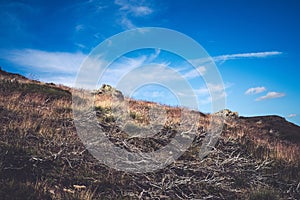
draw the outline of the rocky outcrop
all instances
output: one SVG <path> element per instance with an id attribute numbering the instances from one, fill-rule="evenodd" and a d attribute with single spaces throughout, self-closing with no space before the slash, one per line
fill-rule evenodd
<path id="1" fill-rule="evenodd" d="M 231 118 L 235 119 L 239 117 L 238 112 L 234 112 L 228 109 L 223 109 L 225 110 L 222 110 L 218 112 L 214 113 L 214 115 L 219 116 L 226 118 Z"/>
<path id="2" fill-rule="evenodd" d="M 123 96 L 122 92 L 107 84 L 103 84 L 95 93 L 96 94 L 107 95 L 111 95 L 112 97 L 117 99 L 118 100 L 122 101 L 124 100 L 124 96 Z"/>

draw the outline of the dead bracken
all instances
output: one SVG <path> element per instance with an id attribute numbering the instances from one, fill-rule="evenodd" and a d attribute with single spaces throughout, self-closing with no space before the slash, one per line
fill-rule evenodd
<path id="1" fill-rule="evenodd" d="M 197 112 L 199 119 L 196 130 L 196 136 L 190 148 L 177 160 L 163 169 L 153 172 L 135 174 L 115 170 L 99 163 L 86 149 L 77 135 L 72 113 L 72 89 L 64 86 L 60 86 L 30 80 L 22 76 L 0 71 L 0 197 L 4 199 L 15 199 L 27 197 L 31 199 L 177 199 L 300 199 L 300 128 L 279 116 L 240 117 L 237 113 L 226 110 L 213 114 L 225 116 L 223 131 L 216 145 L 204 159 L 199 158 L 199 152 L 203 139 L 206 135 L 211 115 Z M 129 151 L 142 152 L 154 151 L 166 145 L 179 131 L 180 122 L 179 118 L 183 108 L 176 108 L 149 102 L 136 101 L 123 96 L 121 92 L 109 86 L 105 85 L 94 93 L 94 108 L 99 124 L 107 133 L 107 137 L 116 145 Z M 140 127 L 147 126 L 151 118 L 149 113 L 156 110 L 162 109 L 166 110 L 167 119 L 160 132 L 149 138 L 132 137 L 118 127 L 118 117 L 112 111 L 113 107 L 111 102 L 115 97 L 119 101 L 128 100 L 129 107 L 128 114 L 132 126 Z"/>

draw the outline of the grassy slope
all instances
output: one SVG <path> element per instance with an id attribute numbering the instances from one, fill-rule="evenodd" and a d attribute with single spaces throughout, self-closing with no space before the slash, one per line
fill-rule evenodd
<path id="1" fill-rule="evenodd" d="M 133 174 L 117 171 L 101 164 L 87 152 L 76 134 L 76 130 L 72 119 L 71 96 L 69 89 L 27 80 L 25 78 L 14 75 L 18 81 L 14 81 L 11 74 L 0 72 L 0 198 L 5 199 L 98 199 L 106 198 L 111 199 L 163 198 L 184 199 L 192 198 L 209 199 L 300 199 L 299 148 L 298 140 L 292 140 L 299 136 L 299 127 L 288 124 L 283 120 L 275 118 L 241 118 L 234 120 L 228 119 L 221 138 L 213 152 L 203 160 L 199 160 L 198 155 L 200 145 L 205 133 L 207 116 L 203 116 L 199 126 L 196 139 L 190 149 L 173 164 L 155 173 Z M 113 126 L 113 120 L 107 114 L 107 109 L 103 107 L 98 107 L 97 114 L 102 125 L 109 128 Z M 131 117 L 135 119 L 143 121 L 142 107 L 150 106 L 142 102 L 134 102 Z M 122 138 L 129 144 L 138 146 L 142 143 L 126 138 Z M 162 131 L 163 134 L 168 134 L 174 130 L 167 128 Z M 288 130 L 281 130 L 284 126 Z M 293 133 L 292 137 L 289 133 Z"/>

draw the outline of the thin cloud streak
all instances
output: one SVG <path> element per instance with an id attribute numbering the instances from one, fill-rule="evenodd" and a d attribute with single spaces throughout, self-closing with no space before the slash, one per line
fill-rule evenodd
<path id="1" fill-rule="evenodd" d="M 298 115 L 296 114 L 290 114 L 286 117 L 291 118 L 296 117 Z"/>
<path id="2" fill-rule="evenodd" d="M 268 92 L 267 94 L 256 99 L 256 101 L 260 101 L 269 99 L 280 98 L 285 96 L 285 93 L 273 92 Z"/>
<path id="3" fill-rule="evenodd" d="M 213 60 L 216 62 L 224 62 L 228 60 L 240 59 L 245 58 L 263 58 L 271 56 L 279 55 L 283 53 L 282 52 L 276 51 L 268 51 L 266 52 L 262 52 L 248 53 L 230 54 L 218 56 L 213 57 Z"/>
<path id="4" fill-rule="evenodd" d="M 257 87 L 253 88 L 249 88 L 245 93 L 247 95 L 254 94 L 258 94 L 263 92 L 267 90 L 266 89 L 265 87 Z"/>

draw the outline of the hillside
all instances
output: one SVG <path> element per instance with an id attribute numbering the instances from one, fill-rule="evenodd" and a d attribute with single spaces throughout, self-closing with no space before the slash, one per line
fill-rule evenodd
<path id="1" fill-rule="evenodd" d="M 198 156 L 200 147 L 207 132 L 209 119 L 212 115 L 198 112 L 193 113 L 200 117 L 196 128 L 196 136 L 190 148 L 177 160 L 165 168 L 158 171 L 138 174 L 120 171 L 110 168 L 96 160 L 87 150 L 78 136 L 74 122 L 72 106 L 72 88 L 30 80 L 22 76 L 0 71 L 0 199 L 300 199 L 300 127 L 287 121 L 279 116 L 240 117 L 227 111 L 220 114 L 226 116 L 225 124 L 221 136 L 212 152 L 202 159 Z M 150 102 L 136 101 L 129 98 L 130 117 L 134 126 L 140 128 L 149 122 L 148 110 L 163 109 L 168 111 L 168 119 L 158 134 L 150 138 L 136 139 L 119 130 L 116 118 L 111 109 L 111 95 L 120 99 L 124 98 L 120 92 L 108 86 L 104 86 L 95 92 L 94 109 L 99 124 L 113 143 L 125 149 L 146 152 L 150 152 L 165 146 L 174 135 L 180 132 L 176 124 L 178 115 L 184 108 L 174 108 Z"/>

